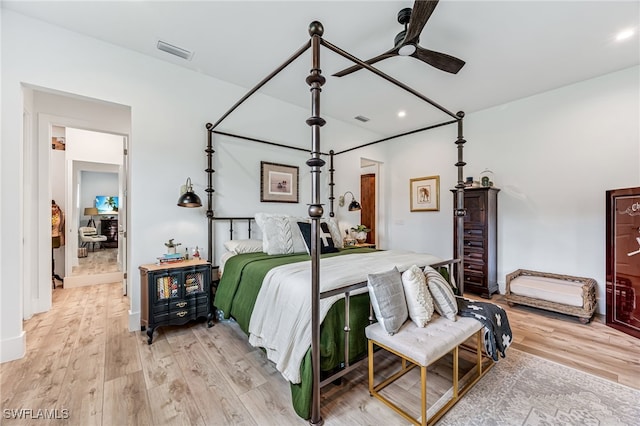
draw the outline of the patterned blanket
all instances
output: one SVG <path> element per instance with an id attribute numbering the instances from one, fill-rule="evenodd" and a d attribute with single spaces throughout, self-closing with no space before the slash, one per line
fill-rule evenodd
<path id="1" fill-rule="evenodd" d="M 469 317 L 474 318 L 481 322 L 484 326 L 484 344 L 486 353 L 495 361 L 499 360 L 499 353 L 504 359 L 506 350 L 512 342 L 512 334 L 507 315 L 503 308 L 493 303 L 472 300 L 457 296 L 458 314 L 463 317 Z"/>

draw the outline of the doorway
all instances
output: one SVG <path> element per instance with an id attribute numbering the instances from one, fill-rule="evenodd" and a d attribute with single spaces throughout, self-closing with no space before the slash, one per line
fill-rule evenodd
<path id="1" fill-rule="evenodd" d="M 74 189 L 70 180 L 74 170 L 65 157 L 65 151 L 53 151 L 53 137 L 63 136 L 54 134 L 53 128 L 95 129 L 119 136 L 120 142 L 118 153 L 122 169 L 118 169 L 119 187 L 125 190 L 128 179 L 126 152 L 123 153 L 122 143 L 128 143 L 128 135 L 131 130 L 131 108 L 126 106 L 33 86 L 23 85 L 23 94 L 25 105 L 23 142 L 24 148 L 23 177 L 24 181 L 23 198 L 23 208 L 25 212 L 23 252 L 23 257 L 33 261 L 23 263 L 23 318 L 27 319 L 36 313 L 50 311 L 52 304 L 52 249 L 50 204 L 53 198 L 65 210 L 65 246 L 55 249 L 57 273 L 67 275 L 67 257 L 77 257 L 78 235 L 77 225 L 79 219 L 86 219 L 79 215 L 80 206 L 72 202 Z M 120 280 L 127 270 L 126 244 L 122 244 L 121 264 Z M 52 158 L 61 155 L 61 174 L 52 175 Z M 99 162 L 114 163 L 111 159 L 98 158 Z M 126 222 L 119 228 L 126 236 Z M 70 241 L 75 246 L 73 251 L 68 245 Z M 124 275 L 123 288 L 128 284 Z M 86 150 L 91 151 L 92 147 L 87 145 Z"/>
<path id="2" fill-rule="evenodd" d="M 379 250 L 384 238 L 384 230 L 380 226 L 383 212 L 381 209 L 381 201 L 382 197 L 381 190 L 379 186 L 381 169 L 383 163 L 370 159 L 360 158 L 360 196 L 361 200 L 360 223 L 368 226 L 371 231 L 367 233 L 366 243 L 375 244 Z"/>

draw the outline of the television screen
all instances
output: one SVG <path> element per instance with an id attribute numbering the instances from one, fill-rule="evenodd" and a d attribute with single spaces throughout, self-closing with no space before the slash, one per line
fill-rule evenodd
<path id="1" fill-rule="evenodd" d="M 97 209 L 99 214 L 117 214 L 119 206 L 118 201 L 118 196 L 96 196 L 95 203 Z"/>

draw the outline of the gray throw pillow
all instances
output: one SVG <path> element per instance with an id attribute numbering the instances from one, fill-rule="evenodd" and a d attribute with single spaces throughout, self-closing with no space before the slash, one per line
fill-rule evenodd
<path id="1" fill-rule="evenodd" d="M 381 273 L 368 275 L 368 288 L 372 305 L 377 319 L 391 336 L 397 332 L 408 318 L 408 311 L 400 272 L 395 266 L 393 270 Z"/>

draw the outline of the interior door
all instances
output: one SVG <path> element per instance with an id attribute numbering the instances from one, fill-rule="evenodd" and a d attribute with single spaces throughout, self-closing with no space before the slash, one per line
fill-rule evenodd
<path id="1" fill-rule="evenodd" d="M 640 338 L 640 187 L 607 191 L 606 208 L 607 212 L 606 221 L 607 234 L 606 261 L 606 324 L 633 336 Z"/>
<path id="2" fill-rule="evenodd" d="M 375 214 L 376 210 L 376 174 L 363 174 L 361 177 L 361 219 L 360 223 L 367 226 L 371 229 L 371 232 L 367 233 L 367 237 L 366 242 L 369 243 L 376 244 L 376 218 Z"/>

